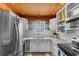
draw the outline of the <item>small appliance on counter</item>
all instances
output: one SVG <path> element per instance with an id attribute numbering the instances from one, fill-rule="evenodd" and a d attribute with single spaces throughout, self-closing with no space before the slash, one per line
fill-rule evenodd
<path id="1" fill-rule="evenodd" d="M 79 37 L 77 36 L 72 36 L 71 40 L 72 38 L 72 48 L 76 55 L 77 56 L 79 56 Z"/>

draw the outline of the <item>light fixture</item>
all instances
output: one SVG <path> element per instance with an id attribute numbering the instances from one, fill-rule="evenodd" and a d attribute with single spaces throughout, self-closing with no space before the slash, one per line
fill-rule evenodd
<path id="1" fill-rule="evenodd" d="M 11 3 L 14 4 L 16 3 Z"/>
<path id="2" fill-rule="evenodd" d="M 64 3 L 61 3 L 61 5 L 64 5 Z"/>
<path id="3" fill-rule="evenodd" d="M 25 12 L 21 13 L 24 14 L 24 13 Z"/>

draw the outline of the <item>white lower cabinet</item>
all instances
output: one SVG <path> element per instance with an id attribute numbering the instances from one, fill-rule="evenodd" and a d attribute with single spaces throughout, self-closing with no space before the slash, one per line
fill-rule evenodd
<path id="1" fill-rule="evenodd" d="M 51 51 L 50 46 L 50 41 L 52 40 L 45 39 L 47 40 L 43 39 L 32 39 L 34 40 L 30 40 L 30 43 L 29 47 L 30 45 L 30 50 L 26 51 L 27 52 L 50 52 Z"/>

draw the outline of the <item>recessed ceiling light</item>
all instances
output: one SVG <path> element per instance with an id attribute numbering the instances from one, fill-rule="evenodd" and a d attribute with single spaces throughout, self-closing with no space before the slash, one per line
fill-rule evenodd
<path id="1" fill-rule="evenodd" d="M 64 3 L 61 3 L 61 5 L 64 5 Z"/>
<path id="2" fill-rule="evenodd" d="M 24 14 L 24 13 L 25 12 L 21 13 Z"/>
<path id="3" fill-rule="evenodd" d="M 16 3 L 11 3 L 14 4 Z"/>

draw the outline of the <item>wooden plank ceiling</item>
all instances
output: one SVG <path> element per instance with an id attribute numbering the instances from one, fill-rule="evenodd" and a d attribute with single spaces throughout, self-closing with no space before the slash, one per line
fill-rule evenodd
<path id="1" fill-rule="evenodd" d="M 30 20 L 34 20 L 42 18 L 41 19 L 49 20 L 50 18 L 54 18 L 56 14 L 58 11 L 62 6 L 60 3 L 12 3 L 14 4 L 10 3 L 3 4 L 8 7 L 4 9 L 8 9 L 12 11 L 18 15 L 22 17 L 27 18 Z M 3 7 L 2 6 L 2 8 L 3 8 Z"/>

